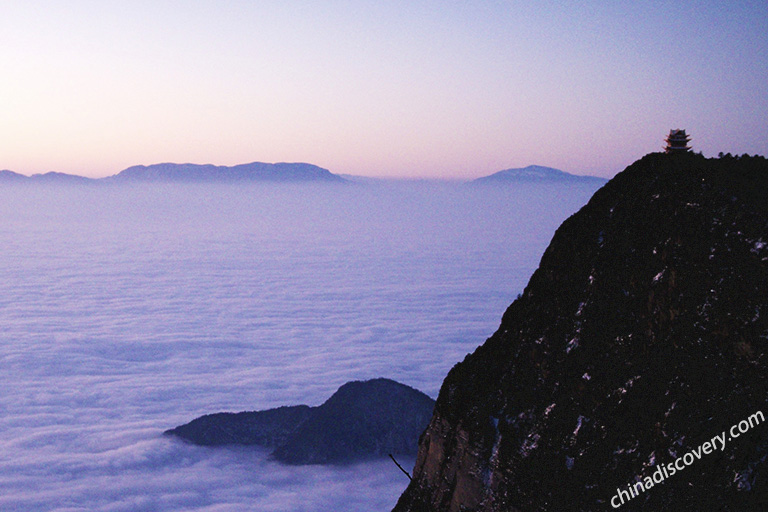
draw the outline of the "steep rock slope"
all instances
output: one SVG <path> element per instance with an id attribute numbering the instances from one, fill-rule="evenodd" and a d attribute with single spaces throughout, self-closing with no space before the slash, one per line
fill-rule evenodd
<path id="1" fill-rule="evenodd" d="M 566 221 L 557 231 L 522 296 L 507 309 L 497 332 L 449 373 L 442 386 L 429 426 L 421 438 L 414 479 L 397 504 L 395 511 L 454 511 L 607 510 L 617 489 L 651 473 L 657 465 L 669 463 L 759 410 L 768 415 L 768 164 L 762 157 L 708 159 L 692 154 L 675 155 L 651 154 L 636 162 L 600 189 L 583 209 Z M 624 510 L 755 510 L 768 505 L 768 424 L 763 424 L 620 506 Z"/>

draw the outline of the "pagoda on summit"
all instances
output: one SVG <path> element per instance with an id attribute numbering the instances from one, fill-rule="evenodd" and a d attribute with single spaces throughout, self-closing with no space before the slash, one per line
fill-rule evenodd
<path id="1" fill-rule="evenodd" d="M 667 144 L 665 148 L 665 153 L 672 153 L 687 152 L 691 150 L 691 148 L 688 144 L 690 138 L 684 129 L 671 129 L 669 134 L 666 139 Z"/>

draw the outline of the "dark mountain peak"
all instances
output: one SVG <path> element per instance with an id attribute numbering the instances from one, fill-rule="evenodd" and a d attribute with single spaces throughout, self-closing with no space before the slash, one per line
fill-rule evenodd
<path id="1" fill-rule="evenodd" d="M 390 379 L 384 378 L 377 378 L 364 381 L 351 381 L 344 384 L 330 397 L 326 403 L 338 401 L 343 401 L 347 402 L 354 401 L 365 400 L 378 397 L 384 398 L 387 393 L 393 393 L 399 396 L 408 396 L 425 397 L 429 399 L 427 395 L 413 388 Z"/>
<path id="2" fill-rule="evenodd" d="M 284 407 L 254 412 L 208 414 L 164 433 L 181 438 L 194 444 L 211 446 L 236 444 L 245 445 L 258 445 L 273 448 L 272 458 L 291 464 L 349 463 L 390 454 L 415 455 L 419 436 L 427 426 L 435 401 L 422 392 L 389 379 L 380 378 L 366 381 L 355 381 L 344 384 L 324 403 L 317 407 L 302 406 Z"/>
<path id="3" fill-rule="evenodd" d="M 522 296 L 508 308 L 496 333 L 448 374 L 442 386 L 429 427 L 422 438 L 413 481 L 400 500 L 396 511 L 606 510 L 617 490 L 675 460 L 760 410 L 768 413 L 768 234 L 768 162 L 762 157 L 712 159 L 688 154 L 651 154 L 636 162 L 596 192 L 587 205 L 560 225 Z M 765 505 L 768 485 L 768 424 L 760 427 L 622 505 L 624 510 L 754 510 Z"/>
<path id="4" fill-rule="evenodd" d="M 344 463 L 391 454 L 412 455 L 416 453 L 418 437 L 423 431 L 430 418 L 435 401 L 422 392 L 391 380 L 382 378 L 366 381 L 356 381 L 345 384 L 314 412 L 312 416 L 293 433 L 283 446 L 277 448 L 273 454 L 274 459 L 293 464 Z"/>

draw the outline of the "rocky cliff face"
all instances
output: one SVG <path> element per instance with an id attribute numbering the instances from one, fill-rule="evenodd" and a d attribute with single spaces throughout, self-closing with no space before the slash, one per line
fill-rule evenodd
<path id="1" fill-rule="evenodd" d="M 414 479 L 395 507 L 396 511 L 454 511 L 607 510 L 616 491 L 643 477 L 761 410 L 768 416 L 768 168 L 765 158 L 708 159 L 692 154 L 673 155 L 651 154 L 636 162 L 598 191 L 586 206 L 560 226 L 522 296 L 508 308 L 496 333 L 447 374 L 429 426 L 421 438 Z M 762 424 L 620 506 L 624 510 L 749 510 L 768 506 L 768 424 Z"/>

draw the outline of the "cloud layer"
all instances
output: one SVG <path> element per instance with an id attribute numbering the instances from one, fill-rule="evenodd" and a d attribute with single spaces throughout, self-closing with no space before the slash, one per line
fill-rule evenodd
<path id="1" fill-rule="evenodd" d="M 160 436 L 161 431 L 208 412 L 250 410 L 297 403 L 318 404 L 346 381 L 387 376 L 436 396 L 445 373 L 495 330 L 505 308 L 523 288 L 558 224 L 586 201 L 594 189 L 539 186 L 502 190 L 480 190 L 458 185 L 411 184 L 334 187 L 293 186 L 47 189 L 0 189 L 0 253 L 4 261 L 0 269 L 0 388 L 0 507 L 4 510 L 275 510 L 389 510 L 408 481 L 388 459 L 349 467 L 286 467 L 266 460 L 266 453 L 257 449 L 214 450 L 190 446 Z"/>

